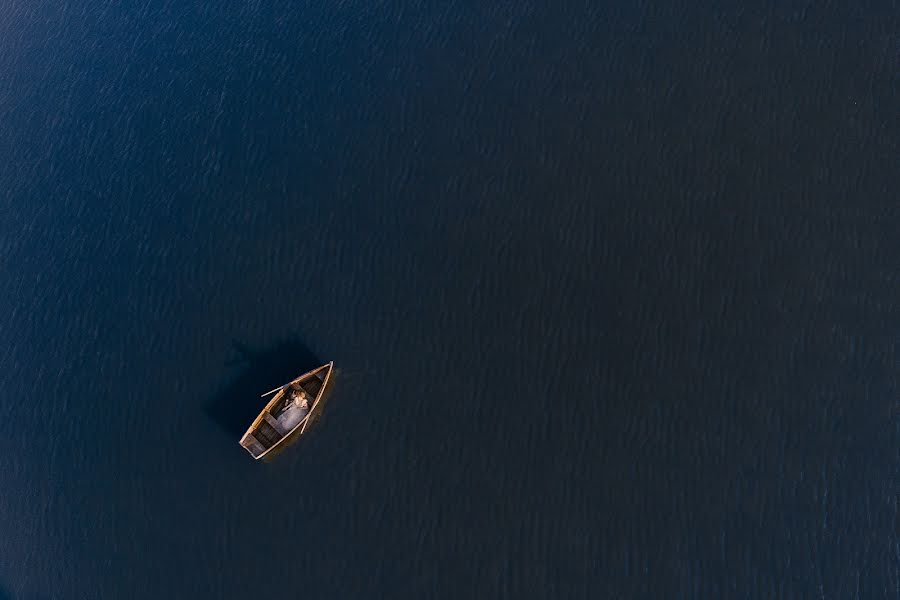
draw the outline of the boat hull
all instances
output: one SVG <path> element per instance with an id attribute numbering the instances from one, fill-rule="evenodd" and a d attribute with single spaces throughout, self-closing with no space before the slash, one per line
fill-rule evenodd
<path id="1" fill-rule="evenodd" d="M 297 437 L 305 432 L 315 411 L 318 407 L 333 372 L 333 361 L 300 375 L 300 376 L 263 396 L 273 393 L 275 394 L 238 442 L 257 460 L 262 458 L 283 445 L 288 438 Z"/>

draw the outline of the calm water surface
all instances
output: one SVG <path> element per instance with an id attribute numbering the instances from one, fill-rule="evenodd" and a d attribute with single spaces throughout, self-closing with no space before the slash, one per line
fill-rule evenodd
<path id="1" fill-rule="evenodd" d="M 846 9 L 828 4 L 616 3 L 418 3 L 414 2 L 60 3 L 11 1 L 0 14 L 0 598 L 634 598 L 896 598 L 898 594 L 898 310 L 897 39 L 890 2 Z M 335 385 L 309 434 L 268 464 L 255 463 L 236 443 L 262 392 L 327 359 L 339 366 Z"/>

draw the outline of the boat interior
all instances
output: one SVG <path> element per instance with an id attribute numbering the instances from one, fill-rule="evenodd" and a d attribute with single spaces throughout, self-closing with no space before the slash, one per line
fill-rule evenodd
<path id="1" fill-rule="evenodd" d="M 262 418 L 254 429 L 246 435 L 243 445 L 257 458 L 299 427 L 311 410 L 321 390 L 325 371 L 320 371 L 301 380 L 287 385 L 280 389 L 262 415 Z"/>

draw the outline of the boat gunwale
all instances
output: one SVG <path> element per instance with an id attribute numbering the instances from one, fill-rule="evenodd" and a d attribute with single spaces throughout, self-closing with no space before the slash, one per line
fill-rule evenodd
<path id="1" fill-rule="evenodd" d="M 281 388 L 266 405 L 240 439 L 239 444 L 257 461 L 279 446 L 300 428 L 299 435 L 304 432 L 314 411 L 322 398 L 333 371 L 333 360 L 326 364 L 306 372 L 285 384 Z M 307 415 L 282 436 L 278 441 L 257 456 L 243 443 L 248 435 L 252 434 L 272 408 L 283 398 L 287 387 L 301 380 L 314 376 L 323 369 L 327 370 L 321 386 Z"/>

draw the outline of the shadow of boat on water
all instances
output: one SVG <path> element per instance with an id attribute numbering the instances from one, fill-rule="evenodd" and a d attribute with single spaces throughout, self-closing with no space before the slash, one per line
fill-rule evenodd
<path id="1" fill-rule="evenodd" d="M 263 393 L 285 383 L 306 372 L 324 363 L 298 339 L 291 337 L 261 351 L 254 351 L 238 341 L 234 341 L 235 358 L 226 362 L 224 366 L 239 370 L 237 374 L 205 407 L 205 412 L 237 442 L 266 404 L 267 399 L 259 397 Z"/>

